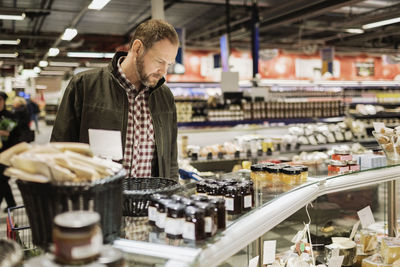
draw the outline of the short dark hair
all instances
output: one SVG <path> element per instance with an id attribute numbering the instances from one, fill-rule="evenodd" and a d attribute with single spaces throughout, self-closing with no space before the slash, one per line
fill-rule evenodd
<path id="1" fill-rule="evenodd" d="M 156 42 L 166 39 L 170 41 L 173 45 L 179 45 L 179 40 L 178 35 L 176 31 L 172 25 L 167 22 L 163 20 L 157 19 L 150 19 L 140 24 L 136 29 L 131 39 L 130 44 L 131 48 L 133 43 L 137 38 L 143 43 L 146 50 L 151 48 Z"/>

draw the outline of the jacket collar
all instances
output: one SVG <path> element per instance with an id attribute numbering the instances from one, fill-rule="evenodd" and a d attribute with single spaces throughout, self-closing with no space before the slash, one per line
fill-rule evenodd
<path id="1" fill-rule="evenodd" d="M 127 56 L 128 53 L 127 52 L 119 51 L 117 52 L 116 52 L 112 60 L 107 67 L 110 72 L 115 76 L 113 77 L 117 77 L 118 68 L 117 63 L 120 57 L 125 56 Z M 156 86 L 152 88 L 149 88 L 150 93 L 151 92 L 160 87 L 165 83 L 165 79 L 163 76 L 158 82 Z"/>

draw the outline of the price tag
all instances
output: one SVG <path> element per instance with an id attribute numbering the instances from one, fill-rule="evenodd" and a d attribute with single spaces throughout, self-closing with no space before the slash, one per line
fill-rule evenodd
<path id="1" fill-rule="evenodd" d="M 370 206 L 368 206 L 357 212 L 360 220 L 361 222 L 362 228 L 365 229 L 370 225 L 375 223 L 375 222 Z"/>
<path id="2" fill-rule="evenodd" d="M 270 264 L 274 262 L 275 260 L 276 244 L 276 240 L 271 240 L 269 241 L 264 241 L 263 258 L 263 264 Z"/>
<path id="3" fill-rule="evenodd" d="M 331 257 L 329 261 L 328 267 L 341 267 L 342 263 L 343 263 L 344 255 L 340 256 Z"/>
<path id="4" fill-rule="evenodd" d="M 258 262 L 259 256 L 257 256 L 255 257 L 249 261 L 249 263 L 248 267 L 256 267 L 258 266 Z"/>
<path id="5" fill-rule="evenodd" d="M 332 250 L 332 253 L 331 258 L 334 257 L 338 257 L 339 255 L 339 248 L 336 248 Z"/>
<path id="6" fill-rule="evenodd" d="M 307 232 L 307 227 L 305 226 L 306 227 L 302 230 L 297 232 L 297 234 L 292 238 L 291 242 L 296 244 L 296 243 L 300 242 L 303 238 L 305 234 L 306 230 Z"/>
<path id="7" fill-rule="evenodd" d="M 349 238 L 350 238 L 351 241 L 353 239 L 360 224 L 360 221 L 357 221 L 357 223 L 353 225 L 353 229 L 352 230 Z"/>
<path id="8" fill-rule="evenodd" d="M 385 124 L 381 122 L 373 122 L 373 126 L 375 131 L 379 133 L 380 133 L 382 128 L 385 128 Z"/>

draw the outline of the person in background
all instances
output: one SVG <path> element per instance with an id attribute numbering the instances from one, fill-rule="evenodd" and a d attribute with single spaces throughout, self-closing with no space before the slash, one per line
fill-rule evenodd
<path id="1" fill-rule="evenodd" d="M 178 179 L 177 148 L 177 119 L 174 98 L 171 91 L 164 83 L 168 67 L 174 63 L 179 45 L 178 36 L 173 26 L 162 20 L 152 19 L 139 25 L 131 38 L 129 52 L 117 52 L 109 65 L 106 67 L 79 73 L 71 79 L 60 104 L 51 136 L 51 141 L 78 142 L 89 143 L 88 129 L 98 129 L 120 131 L 123 151 L 123 159 L 122 163 L 129 177 L 166 177 Z"/>
<path id="2" fill-rule="evenodd" d="M 27 106 L 30 116 L 30 120 L 35 122 L 35 131 L 38 133 L 40 133 L 38 123 L 38 116 L 40 112 L 40 110 L 38 104 L 33 101 L 29 96 L 26 100 Z"/>
<path id="3" fill-rule="evenodd" d="M 5 165 L 0 164 L 0 205 L 4 197 L 7 203 L 7 207 L 3 212 L 7 212 L 7 208 L 16 206 L 16 203 L 9 184 L 9 177 L 3 174 L 6 167 Z M 5 150 L 16 144 L 15 132 L 15 128 L 9 132 L 7 129 L 1 129 L 0 134 L 2 141 L 2 147 L 0 148 L 0 152 Z M 12 113 L 6 109 L 6 105 L 5 103 L 8 97 L 6 93 L 0 91 L 0 122 L 9 121 L 13 121 L 14 117 Z"/>
<path id="4" fill-rule="evenodd" d="M 26 101 L 23 97 L 15 97 L 14 100 L 13 105 L 13 109 L 14 117 L 17 123 L 17 125 L 15 131 L 17 143 L 22 142 L 30 142 L 34 141 L 34 132 L 30 130 L 30 117 Z"/>

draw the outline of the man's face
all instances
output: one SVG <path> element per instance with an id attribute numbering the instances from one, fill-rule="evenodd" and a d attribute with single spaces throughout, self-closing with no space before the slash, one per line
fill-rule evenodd
<path id="1" fill-rule="evenodd" d="M 162 77 L 166 75 L 168 67 L 174 63 L 177 54 L 178 46 L 173 44 L 168 40 L 161 40 L 153 45 L 151 48 L 145 51 L 143 45 L 136 58 L 136 63 L 137 73 L 140 80 L 142 84 L 148 87 L 152 87 L 156 86 L 158 82 Z"/>

